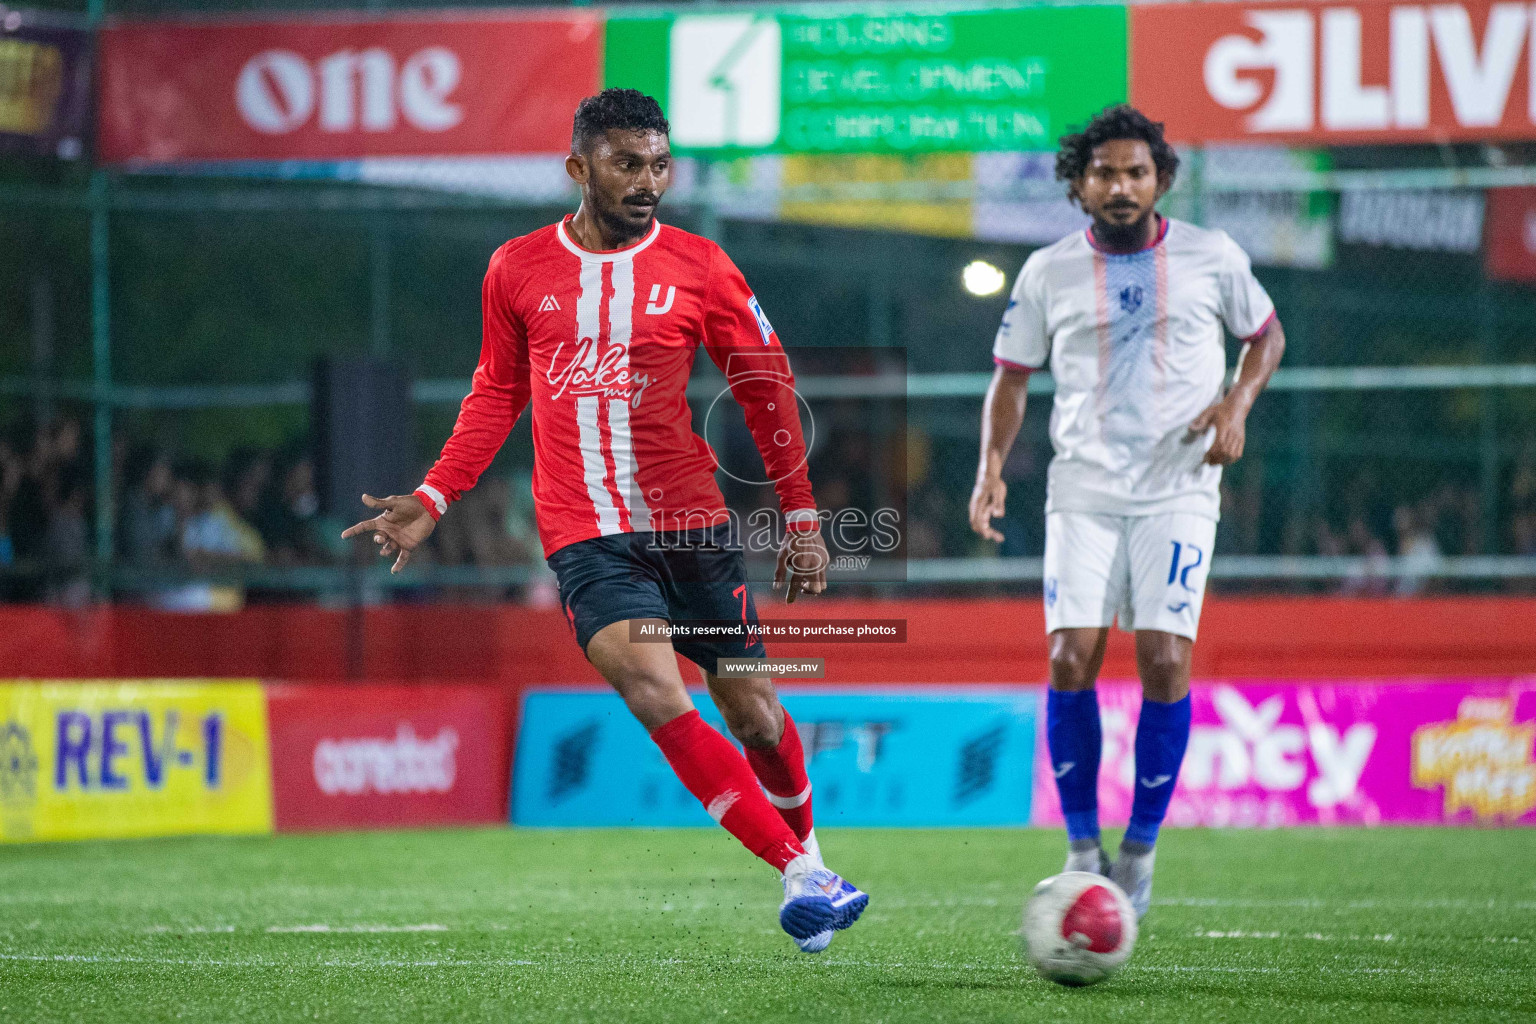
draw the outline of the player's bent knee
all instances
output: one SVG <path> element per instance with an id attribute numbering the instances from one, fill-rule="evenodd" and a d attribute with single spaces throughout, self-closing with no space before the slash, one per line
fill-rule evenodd
<path id="1" fill-rule="evenodd" d="M 712 688 L 714 699 L 732 736 L 746 746 L 764 748 L 775 747 L 782 737 L 783 720 L 777 696 L 770 680 L 754 680 L 760 685 L 747 688 L 748 680 L 732 681 L 744 684 L 739 692 L 727 686 Z"/>
<path id="2" fill-rule="evenodd" d="M 687 692 L 682 680 L 674 674 L 654 671 L 648 665 L 627 666 L 614 681 L 614 686 L 626 700 L 652 701 Z"/>
<path id="3" fill-rule="evenodd" d="M 782 730 L 770 716 L 753 716 L 746 719 L 728 720 L 727 724 L 731 735 L 747 747 L 769 748 L 777 746 Z"/>
<path id="4" fill-rule="evenodd" d="M 675 671 L 660 671 L 643 663 L 620 666 L 609 678 L 611 684 L 634 715 L 648 730 L 652 730 L 693 708 L 692 702 L 680 677 Z"/>

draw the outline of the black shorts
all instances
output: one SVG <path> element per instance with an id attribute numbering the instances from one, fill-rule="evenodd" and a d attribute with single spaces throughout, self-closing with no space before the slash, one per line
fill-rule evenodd
<path id="1" fill-rule="evenodd" d="M 739 549 L 733 544 L 728 523 L 713 527 L 666 533 L 635 532 L 614 534 L 581 541 L 557 550 L 546 560 L 557 577 L 562 604 L 583 652 L 596 632 L 618 621 L 651 618 L 677 623 L 685 621 L 741 624 L 736 636 L 718 639 L 673 639 L 673 649 L 712 674 L 720 657 L 765 657 L 765 649 L 757 633 L 758 619 Z"/>

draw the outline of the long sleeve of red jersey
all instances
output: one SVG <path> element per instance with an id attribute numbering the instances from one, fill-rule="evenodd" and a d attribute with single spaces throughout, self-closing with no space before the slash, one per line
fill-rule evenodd
<path id="1" fill-rule="evenodd" d="M 483 335 L 480 360 L 473 377 L 472 389 L 463 401 L 453 432 L 417 494 L 426 496 L 429 511 L 439 517 L 449 504 L 473 487 L 498 452 L 530 399 L 529 360 L 526 329 L 511 308 L 505 262 L 505 248 L 493 255 L 482 286 Z"/>
<path id="2" fill-rule="evenodd" d="M 816 509 L 809 478 L 793 373 L 780 341 L 742 275 L 724 251 L 716 248 L 711 256 L 705 304 L 704 344 L 711 358 L 724 373 L 735 398 L 744 410 L 746 423 L 753 436 L 788 522 L 798 525 L 804 520 L 814 523 L 814 517 L 793 513 Z"/>

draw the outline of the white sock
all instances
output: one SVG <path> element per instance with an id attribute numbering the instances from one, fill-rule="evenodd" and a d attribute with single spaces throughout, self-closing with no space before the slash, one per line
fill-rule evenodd
<path id="1" fill-rule="evenodd" d="M 811 872 L 820 868 L 819 862 L 808 853 L 793 858 L 785 867 L 783 875 L 786 880 L 798 879 L 802 878 Z"/>
<path id="2" fill-rule="evenodd" d="M 815 833 L 813 828 L 808 834 L 802 844 L 808 856 L 812 857 L 819 866 L 824 867 L 824 862 Z"/>

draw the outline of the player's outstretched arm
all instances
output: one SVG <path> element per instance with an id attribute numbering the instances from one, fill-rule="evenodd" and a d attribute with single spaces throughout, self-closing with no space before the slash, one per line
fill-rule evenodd
<path id="1" fill-rule="evenodd" d="M 986 539 L 999 543 L 1005 538 L 992 524 L 992 519 L 1004 516 L 1007 487 L 1002 478 L 1002 470 L 1023 421 L 1027 400 L 1028 372 L 998 365 L 986 394 L 981 421 L 981 444 L 976 483 L 970 500 L 969 517 L 972 530 Z"/>
<path id="2" fill-rule="evenodd" d="M 351 538 L 371 532 L 382 556 L 398 555 L 390 572 L 399 572 L 408 562 L 413 551 L 430 536 L 437 522 L 415 495 L 391 496 L 380 499 L 364 494 L 362 498 L 363 503 L 371 508 L 383 510 L 379 515 L 355 524 L 342 533 L 343 538 Z"/>
<path id="3" fill-rule="evenodd" d="M 799 417 L 800 399 L 787 355 L 778 337 L 738 268 L 718 246 L 710 249 L 703 343 L 710 357 L 724 373 L 731 392 L 741 406 L 748 426 L 778 495 L 788 533 L 777 559 L 773 589 L 784 588 L 787 604 L 803 592 L 818 594 L 825 590 L 828 555 L 817 525 L 815 502 L 807 468 L 807 453 Z"/>
<path id="4" fill-rule="evenodd" d="M 1232 387 L 1224 397 L 1205 409 L 1190 425 L 1191 440 L 1214 428 L 1214 436 L 1203 462 L 1212 465 L 1228 465 L 1238 460 L 1244 452 L 1246 418 L 1258 396 L 1265 387 L 1279 364 L 1285 348 L 1285 336 L 1279 320 L 1273 317 L 1262 332 L 1245 343 L 1239 357 L 1236 378 Z"/>

